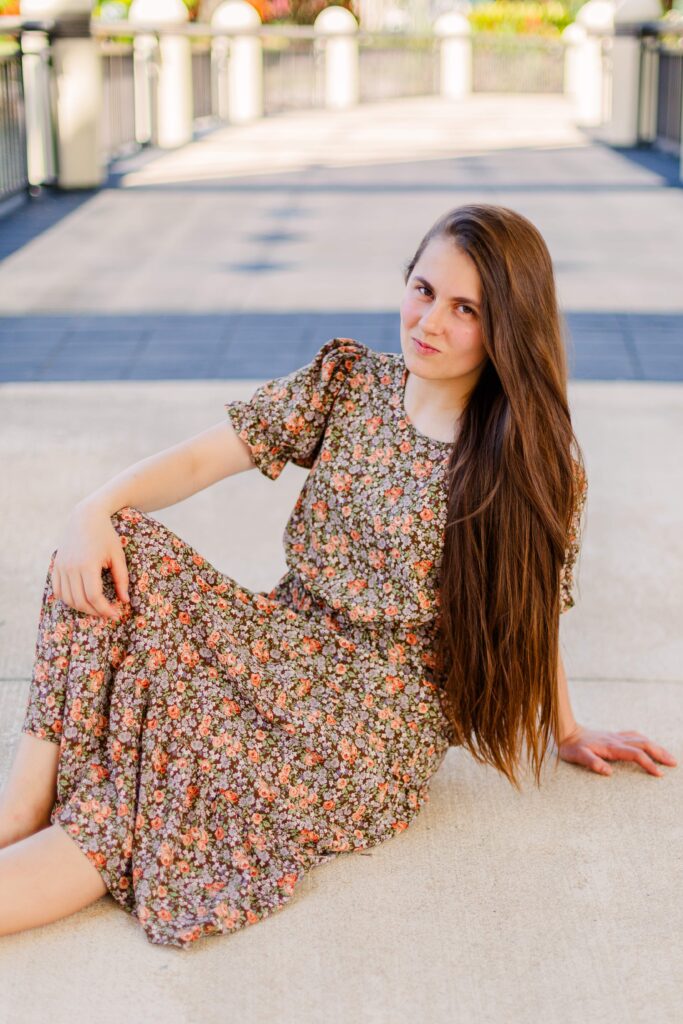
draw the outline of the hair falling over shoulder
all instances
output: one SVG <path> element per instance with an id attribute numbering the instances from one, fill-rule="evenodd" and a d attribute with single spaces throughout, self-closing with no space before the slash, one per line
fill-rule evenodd
<path id="1" fill-rule="evenodd" d="M 526 218 L 506 208 L 489 205 L 465 205 L 449 211 L 432 226 L 404 270 L 406 282 L 430 239 L 447 236 L 474 261 L 482 283 L 481 328 L 488 359 L 463 412 L 448 469 L 448 511 L 439 586 L 439 633 L 435 656 L 445 707 L 459 746 L 463 744 L 478 761 L 492 765 L 520 789 L 517 772 L 525 754 L 538 786 L 547 749 L 559 726 L 558 687 L 559 617 L 561 606 L 561 576 L 584 473 L 583 457 L 573 430 L 567 396 L 567 365 L 551 258 L 541 234 Z"/>

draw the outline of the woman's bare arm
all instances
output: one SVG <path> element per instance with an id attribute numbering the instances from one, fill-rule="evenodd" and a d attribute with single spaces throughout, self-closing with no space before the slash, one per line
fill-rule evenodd
<path id="1" fill-rule="evenodd" d="M 119 537 L 110 517 L 121 508 L 132 506 L 143 512 L 150 512 L 176 503 L 226 477 L 254 467 L 248 446 L 237 435 L 230 421 L 226 419 L 205 431 L 181 443 L 135 463 L 79 502 L 72 511 L 58 545 L 52 568 L 52 583 L 55 596 L 82 613 L 112 618 L 119 618 L 123 611 L 104 596 L 102 570 L 108 568 L 111 572 L 118 597 L 123 604 L 129 601 L 127 563 Z"/>
<path id="2" fill-rule="evenodd" d="M 560 735 L 555 737 L 556 743 L 559 745 L 565 737 L 576 729 L 577 723 L 572 710 L 569 693 L 568 684 L 566 673 L 561 655 L 558 650 L 558 673 L 557 677 L 558 687 L 559 712 L 560 722 Z"/>
<path id="3" fill-rule="evenodd" d="M 237 435 L 228 417 L 227 418 L 198 435 L 133 464 L 79 502 L 77 508 L 83 510 L 98 509 L 110 515 L 126 506 L 136 507 L 144 512 L 151 512 L 177 503 L 227 477 L 255 467 L 248 447 Z"/>

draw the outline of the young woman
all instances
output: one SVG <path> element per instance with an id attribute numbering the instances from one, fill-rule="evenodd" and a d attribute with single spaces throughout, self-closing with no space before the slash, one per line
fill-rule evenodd
<path id="1" fill-rule="evenodd" d="M 610 761 L 630 759 L 655 776 L 675 758 L 639 733 L 594 731 L 574 721 L 558 645 L 559 615 L 574 604 L 572 589 L 587 482 L 567 403 L 566 368 L 550 256 L 536 228 L 510 209 L 481 205 L 452 209 L 428 231 L 406 269 L 400 315 L 401 355 L 379 353 L 352 339 L 334 338 L 305 367 L 258 387 L 249 401 L 228 401 L 226 421 L 123 472 L 76 506 L 50 562 L 40 615 L 33 676 L 16 756 L 0 806 L 0 935 L 65 917 L 106 893 L 137 917 L 150 942 L 180 946 L 254 923 L 286 904 L 306 870 L 342 852 L 368 848 L 404 830 L 429 798 L 429 786 L 450 745 L 463 745 L 519 787 L 518 770 L 525 758 L 538 784 L 552 736 L 560 758 L 608 775 Z M 253 466 L 274 480 L 287 462 L 311 469 L 284 532 L 288 570 L 270 592 L 251 592 L 212 566 L 184 541 L 148 514 Z"/>

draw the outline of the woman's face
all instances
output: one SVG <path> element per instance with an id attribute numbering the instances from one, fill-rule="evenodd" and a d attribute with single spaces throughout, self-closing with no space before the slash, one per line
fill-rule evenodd
<path id="1" fill-rule="evenodd" d="M 472 376 L 473 384 L 488 358 L 483 345 L 480 315 L 482 294 L 479 274 L 471 258 L 458 248 L 451 239 L 441 236 L 432 239 L 427 245 L 408 279 L 400 307 L 402 352 L 408 370 L 420 377 L 439 380 Z M 419 342 L 423 342 L 434 351 L 420 349 Z"/>

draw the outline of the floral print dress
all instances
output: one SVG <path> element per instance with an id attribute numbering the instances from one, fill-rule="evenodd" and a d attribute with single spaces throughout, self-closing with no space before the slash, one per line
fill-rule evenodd
<path id="1" fill-rule="evenodd" d="M 261 473 L 275 480 L 288 461 L 310 470 L 284 532 L 287 572 L 269 592 L 252 592 L 207 562 L 198 551 L 148 514 L 127 506 L 111 516 L 127 557 L 130 600 L 118 622 L 79 613 L 54 596 L 51 584 L 52 557 L 42 599 L 34 666 L 23 731 L 60 744 L 56 802 L 50 820 L 62 826 L 101 874 L 113 899 L 137 918 L 151 943 L 184 947 L 209 934 L 231 932 L 257 922 L 287 904 L 307 870 L 344 852 L 367 849 L 405 830 L 429 798 L 429 784 L 453 740 L 435 673 L 432 651 L 438 614 L 437 574 L 446 518 L 445 468 L 453 445 L 419 433 L 402 407 L 407 371 L 401 355 L 379 353 L 349 338 L 328 340 L 308 365 L 258 387 L 249 401 L 228 401 L 226 411 Z M 571 573 L 578 545 L 571 544 L 563 573 L 563 610 L 571 606 Z M 111 574 L 104 570 L 104 593 L 116 600 Z"/>

